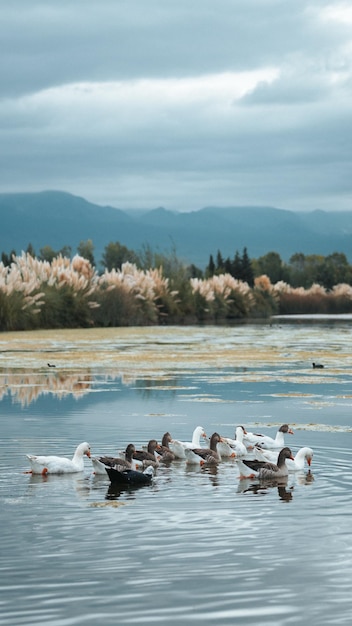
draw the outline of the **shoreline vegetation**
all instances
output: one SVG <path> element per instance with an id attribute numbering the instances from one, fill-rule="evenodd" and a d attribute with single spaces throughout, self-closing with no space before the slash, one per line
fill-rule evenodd
<path id="1" fill-rule="evenodd" d="M 236 278 L 229 272 L 214 268 L 215 273 L 211 275 L 208 267 L 204 276 L 197 272 L 192 273 L 175 258 L 173 263 L 163 263 L 151 269 L 142 269 L 130 261 L 123 262 L 118 269 L 106 267 L 100 274 L 89 259 L 78 254 L 70 258 L 59 254 L 49 261 L 37 258 L 29 252 L 22 252 L 21 256 L 12 255 L 11 263 L 0 262 L 0 331 L 127 326 L 214 324 L 253 321 L 277 315 L 332 314 L 352 314 L 352 286 L 347 282 L 339 282 L 329 287 L 314 282 L 309 286 L 293 286 L 282 279 L 273 281 L 267 273 L 260 273 L 260 259 L 250 265 L 251 274 L 248 280 Z"/>

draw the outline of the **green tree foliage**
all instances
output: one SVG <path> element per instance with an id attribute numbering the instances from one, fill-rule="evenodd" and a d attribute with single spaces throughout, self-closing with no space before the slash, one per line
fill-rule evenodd
<path id="1" fill-rule="evenodd" d="M 1 253 L 1 261 L 5 267 L 9 267 L 11 265 L 13 257 L 16 256 L 16 251 L 14 250 L 10 250 L 12 251 L 8 254 L 7 254 L 4 252 Z"/>
<path id="2" fill-rule="evenodd" d="M 206 277 L 210 277 L 214 275 L 220 275 L 224 273 L 227 273 L 239 280 L 246 282 L 252 287 L 254 284 L 254 272 L 252 266 L 252 262 L 248 255 L 247 248 L 244 247 L 242 257 L 237 250 L 232 261 L 229 256 L 224 259 L 220 250 L 218 250 L 215 263 L 212 255 L 210 255 L 209 262 L 205 272 Z"/>
<path id="3" fill-rule="evenodd" d="M 216 274 L 220 275 L 221 274 L 225 272 L 225 262 L 221 253 L 219 249 L 217 252 L 216 259 Z"/>
<path id="4" fill-rule="evenodd" d="M 35 255 L 35 251 L 31 243 L 29 243 L 27 247 L 26 252 L 28 254 L 34 258 L 35 258 L 36 254 Z"/>
<path id="5" fill-rule="evenodd" d="M 50 246 L 48 245 L 41 248 L 38 258 L 43 261 L 52 262 L 54 258 L 56 258 L 59 256 L 70 258 L 71 254 L 71 246 L 65 246 L 58 251 L 56 251 Z"/>
<path id="6" fill-rule="evenodd" d="M 231 274 L 236 278 L 240 278 L 242 271 L 242 260 L 238 250 L 236 250 L 232 264 L 232 270 Z"/>
<path id="7" fill-rule="evenodd" d="M 216 268 L 213 256 L 214 255 L 210 254 L 209 261 L 205 271 L 205 275 L 207 278 L 213 276 L 215 273 Z"/>
<path id="8" fill-rule="evenodd" d="M 272 251 L 254 261 L 253 262 L 253 266 L 255 275 L 259 276 L 264 274 L 268 276 L 273 284 L 279 281 L 283 280 L 289 282 L 289 272 L 282 260 L 280 256 L 277 252 Z"/>
<path id="9" fill-rule="evenodd" d="M 288 282 L 294 287 L 302 286 L 308 289 L 312 284 L 317 283 L 331 290 L 333 286 L 341 283 L 352 284 L 352 269 L 344 253 L 334 253 L 325 257 L 321 255 L 305 255 L 301 253 L 297 253 L 290 258 L 288 269 L 289 271 L 289 277 Z"/>
<path id="10" fill-rule="evenodd" d="M 104 252 L 102 256 L 102 263 L 103 267 L 110 271 L 113 269 L 121 269 L 122 264 L 126 262 L 134 263 L 139 267 L 139 259 L 137 254 L 133 251 L 129 249 L 125 246 L 116 241 L 117 242 L 111 242 L 104 248 Z"/>
<path id="11" fill-rule="evenodd" d="M 81 241 L 77 247 L 77 251 L 79 255 L 86 259 L 90 262 L 92 266 L 95 266 L 94 252 L 94 248 L 93 241 L 89 239 L 85 241 Z"/>
<path id="12" fill-rule="evenodd" d="M 247 252 L 247 248 L 245 247 L 243 251 L 243 253 L 241 261 L 242 268 L 241 269 L 241 275 L 240 279 L 248 283 L 249 286 L 253 287 L 254 283 L 254 275 L 250 258 L 249 257 Z"/>
<path id="13" fill-rule="evenodd" d="M 342 283 L 351 284 L 352 280 L 352 269 L 349 265 L 345 254 L 341 253 L 334 253 L 327 256 L 323 261 L 317 272 L 317 282 L 323 285 L 328 289 L 332 289 L 334 285 L 340 284 Z"/>

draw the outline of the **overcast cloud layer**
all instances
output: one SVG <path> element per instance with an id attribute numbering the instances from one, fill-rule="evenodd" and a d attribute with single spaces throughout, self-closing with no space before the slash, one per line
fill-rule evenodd
<path id="1" fill-rule="evenodd" d="M 0 192 L 35 191 L 57 189 L 80 195 L 93 202 L 125 208 L 164 206 L 169 209 L 194 210 L 209 205 L 267 205 L 296 210 L 352 210 L 352 8 L 350 3 L 293 0 L 10 0 L 0 0 L 1 11 L 0 30 L 1 51 L 0 78 Z"/>

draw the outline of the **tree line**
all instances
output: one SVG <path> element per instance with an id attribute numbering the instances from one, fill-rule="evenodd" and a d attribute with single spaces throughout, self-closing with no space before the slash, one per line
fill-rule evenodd
<path id="1" fill-rule="evenodd" d="M 51 328 L 101 327 L 160 324 L 228 323 L 239 320 L 268 318 L 276 314 L 352 313 L 352 293 L 351 268 L 344 254 L 336 253 L 326 256 L 295 254 L 286 265 L 277 253 L 271 252 L 257 259 L 250 259 L 246 248 L 225 259 L 219 250 L 216 255 L 210 255 L 208 264 L 204 270 L 182 263 L 173 249 L 168 255 L 157 253 L 146 247 L 138 254 L 117 242 L 112 242 L 106 246 L 102 259 L 102 268 L 99 272 L 95 265 L 93 242 L 89 240 L 79 244 L 76 254 L 72 256 L 67 248 L 55 251 L 48 247 L 42 248 L 37 257 L 31 244 L 19 257 L 15 252 L 1 254 L 0 273 L 0 331 Z"/>
<path id="2" fill-rule="evenodd" d="M 94 254 L 94 245 L 92 239 L 80 242 L 77 248 L 77 253 L 101 271 L 116 269 L 121 269 L 122 265 L 127 262 L 135 264 L 137 268 L 144 270 L 162 267 L 164 276 L 171 277 L 181 273 L 189 278 L 207 278 L 218 275 L 228 274 L 239 280 L 246 282 L 252 288 L 256 277 L 266 275 L 273 284 L 283 281 L 294 287 L 302 287 L 308 290 L 313 284 L 318 284 L 329 290 L 339 284 L 345 284 L 352 285 L 352 267 L 344 253 L 335 252 L 326 256 L 315 254 L 306 255 L 300 252 L 291 256 L 288 262 L 283 261 L 280 255 L 276 252 L 272 251 L 258 258 L 250 258 L 246 246 L 241 254 L 237 249 L 232 257 L 223 255 L 219 249 L 216 254 L 210 254 L 208 263 L 204 270 L 192 264 L 184 265 L 173 248 L 169 254 L 153 251 L 149 246 L 145 246 L 141 251 L 137 252 L 129 248 L 117 241 L 108 243 L 104 249 L 101 260 L 97 263 Z M 50 262 L 59 255 L 70 258 L 72 254 L 71 246 L 65 246 L 57 251 L 48 245 L 41 248 L 37 255 L 30 242 L 25 252 L 42 261 Z M 1 260 L 4 266 L 9 266 L 17 252 L 13 250 L 9 253 L 1 252 Z"/>

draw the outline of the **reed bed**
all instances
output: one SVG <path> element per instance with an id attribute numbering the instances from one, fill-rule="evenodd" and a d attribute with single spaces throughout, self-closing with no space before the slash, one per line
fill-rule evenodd
<path id="1" fill-rule="evenodd" d="M 26 253 L 14 257 L 9 267 L 0 262 L 0 331 L 27 330 L 45 328 L 72 328 L 128 326 L 209 322 L 254 318 L 265 318 L 277 313 L 286 314 L 309 313 L 352 313 L 352 287 L 348 284 L 338 284 L 329 290 L 315 283 L 308 289 L 293 287 L 282 281 L 272 284 L 267 275 L 256 277 L 253 287 L 227 273 L 212 276 L 207 279 L 183 277 L 164 276 L 162 267 L 144 270 L 129 262 L 123 264 L 120 269 L 106 270 L 100 275 L 87 259 L 77 255 L 70 259 L 59 255 L 50 262 L 37 259 Z"/>

